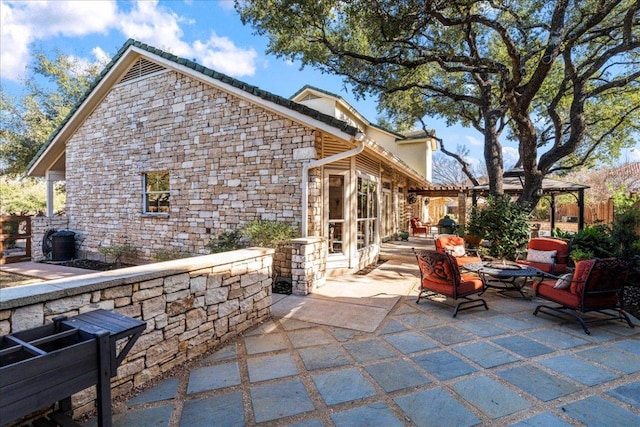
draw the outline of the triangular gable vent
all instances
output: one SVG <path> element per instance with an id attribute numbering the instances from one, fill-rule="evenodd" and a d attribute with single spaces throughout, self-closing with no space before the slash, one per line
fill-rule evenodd
<path id="1" fill-rule="evenodd" d="M 162 71 L 167 69 L 165 67 L 157 63 L 148 60 L 144 58 L 139 58 L 127 72 L 123 76 L 118 83 L 122 83 L 145 76 Z"/>

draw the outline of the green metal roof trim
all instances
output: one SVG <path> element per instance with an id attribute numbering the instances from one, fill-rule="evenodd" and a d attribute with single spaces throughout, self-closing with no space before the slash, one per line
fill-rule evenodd
<path id="1" fill-rule="evenodd" d="M 36 161 L 49 146 L 58 134 L 106 75 L 124 54 L 129 47 L 133 46 L 193 70 L 204 75 L 215 79 L 265 100 L 290 109 L 297 112 L 336 128 L 347 134 L 355 136 L 359 132 L 358 129 L 334 117 L 319 112 L 304 105 L 296 103 L 289 99 L 274 94 L 221 73 L 190 60 L 171 54 L 133 39 L 128 39 L 122 47 L 117 52 L 84 94 L 74 106 L 62 122 L 52 133 L 28 165 L 27 170 L 31 168 Z"/>

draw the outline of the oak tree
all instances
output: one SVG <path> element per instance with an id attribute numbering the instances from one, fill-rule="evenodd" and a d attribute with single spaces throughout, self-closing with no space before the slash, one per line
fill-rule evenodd
<path id="1" fill-rule="evenodd" d="M 444 117 L 448 122 L 473 127 L 483 134 L 484 155 L 491 191 L 494 195 L 503 194 L 503 166 L 501 136 L 517 139 L 520 158 L 518 164 L 524 170 L 524 187 L 520 202 L 536 204 L 543 177 L 554 172 L 568 170 L 611 158 L 623 147 L 630 146 L 637 135 L 640 119 L 640 0 L 505 0 L 499 1 L 441 0 L 253 0 L 236 2 L 236 7 L 244 22 L 269 39 L 269 52 L 344 78 L 359 96 L 378 96 L 380 108 L 396 122 L 428 124 L 429 116 Z"/>

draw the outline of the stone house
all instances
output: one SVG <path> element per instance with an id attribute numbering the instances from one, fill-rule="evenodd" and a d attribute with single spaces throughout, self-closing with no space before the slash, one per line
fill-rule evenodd
<path id="1" fill-rule="evenodd" d="M 411 189 L 428 188 L 435 137 L 422 133 L 406 136 L 374 126 L 338 96 L 307 86 L 290 99 L 274 95 L 205 67 L 131 39 L 124 44 L 94 84 L 30 164 L 29 175 L 46 177 L 49 187 L 47 224 L 77 232 L 81 256 L 96 257 L 100 246 L 129 243 L 139 248 L 139 258 L 149 260 L 159 251 L 170 249 L 197 254 L 209 253 L 205 246 L 211 237 L 258 219 L 286 221 L 298 229 L 302 238 L 312 238 L 321 243 L 313 246 L 326 271 L 355 271 L 377 259 L 380 242 L 407 228 L 411 208 L 407 202 Z M 66 181 L 66 217 L 53 219 L 53 182 Z"/>

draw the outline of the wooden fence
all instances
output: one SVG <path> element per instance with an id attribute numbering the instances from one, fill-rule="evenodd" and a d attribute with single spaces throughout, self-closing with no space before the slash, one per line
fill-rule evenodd
<path id="1" fill-rule="evenodd" d="M 28 216 L 0 216 L 0 264 L 28 261 L 31 259 L 31 218 Z"/>
<path id="2" fill-rule="evenodd" d="M 614 208 L 613 201 L 610 199 L 606 201 L 595 203 L 589 203 L 585 204 L 584 215 L 585 224 L 594 224 L 600 222 L 607 224 L 609 224 L 613 221 L 614 215 Z M 556 205 L 556 221 L 563 222 L 573 222 L 566 219 L 578 218 L 579 214 L 579 211 L 577 203 L 569 203 L 571 204 Z"/>

